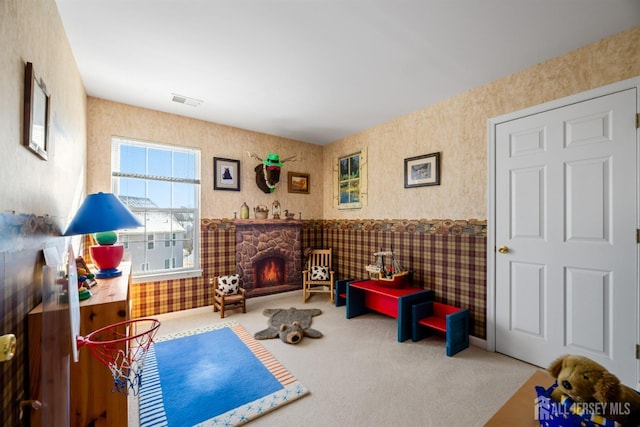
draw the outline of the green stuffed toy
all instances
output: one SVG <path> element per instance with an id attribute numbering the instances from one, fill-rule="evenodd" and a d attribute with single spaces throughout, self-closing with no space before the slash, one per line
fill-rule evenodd
<path id="1" fill-rule="evenodd" d="M 270 339 L 278 337 L 284 342 L 290 344 L 298 344 L 304 336 L 312 338 L 319 338 L 323 336 L 320 331 L 310 328 L 312 317 L 319 315 L 323 312 L 319 309 L 305 309 L 299 310 L 293 307 L 288 309 L 264 309 L 263 314 L 269 318 L 268 322 L 269 328 L 255 333 L 254 337 L 259 340 Z"/>

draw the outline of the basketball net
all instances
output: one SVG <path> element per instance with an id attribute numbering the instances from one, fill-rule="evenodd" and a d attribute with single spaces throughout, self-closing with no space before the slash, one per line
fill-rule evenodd
<path id="1" fill-rule="evenodd" d="M 131 390 L 136 396 L 139 390 L 146 354 L 160 325 L 158 319 L 148 318 L 143 318 L 121 322 L 104 327 L 92 332 L 85 337 L 77 336 L 78 349 L 86 345 L 95 358 L 108 367 L 114 379 L 114 391 L 127 395 Z"/>

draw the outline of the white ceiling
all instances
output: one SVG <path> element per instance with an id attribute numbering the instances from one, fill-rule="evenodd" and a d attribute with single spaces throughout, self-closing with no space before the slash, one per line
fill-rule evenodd
<path id="1" fill-rule="evenodd" d="M 317 144 L 326 144 L 398 117 L 629 28 L 640 24 L 640 0 L 75 0 L 56 0 L 82 79 L 90 96 Z M 172 102 L 172 93 L 203 101 L 196 107 Z"/>

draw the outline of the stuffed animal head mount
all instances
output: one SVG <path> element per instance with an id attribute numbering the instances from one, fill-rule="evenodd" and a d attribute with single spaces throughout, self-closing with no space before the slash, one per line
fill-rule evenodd
<path id="1" fill-rule="evenodd" d="M 626 425 L 636 425 L 640 420 L 640 394 L 629 387 L 622 384 L 617 377 L 602 366 L 589 358 L 577 355 L 565 355 L 552 362 L 547 370 L 557 381 L 557 386 L 550 396 L 555 400 L 559 402 L 564 394 L 575 402 L 581 403 L 588 402 L 599 402 L 603 411 L 600 415 Z"/>
<path id="2" fill-rule="evenodd" d="M 261 162 L 254 169 L 256 183 L 259 189 L 268 194 L 274 192 L 275 189 L 280 179 L 281 168 L 284 163 L 290 161 L 296 161 L 298 156 L 291 156 L 281 160 L 278 154 L 272 153 L 268 154 L 267 158 L 263 159 L 255 153 L 247 152 L 249 156 Z"/>

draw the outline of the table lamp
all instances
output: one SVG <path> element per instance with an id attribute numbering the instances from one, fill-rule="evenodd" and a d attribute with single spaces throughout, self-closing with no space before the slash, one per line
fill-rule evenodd
<path id="1" fill-rule="evenodd" d="M 99 269 L 96 277 L 101 279 L 121 276 L 122 272 L 118 268 L 124 253 L 124 248 L 122 244 L 116 244 L 117 236 L 114 230 L 144 226 L 138 219 L 118 198 L 115 194 L 100 192 L 88 195 L 76 213 L 73 219 L 63 234 L 65 236 L 84 234 L 93 234 L 98 244 L 90 247 L 89 252 L 94 263 Z"/>

